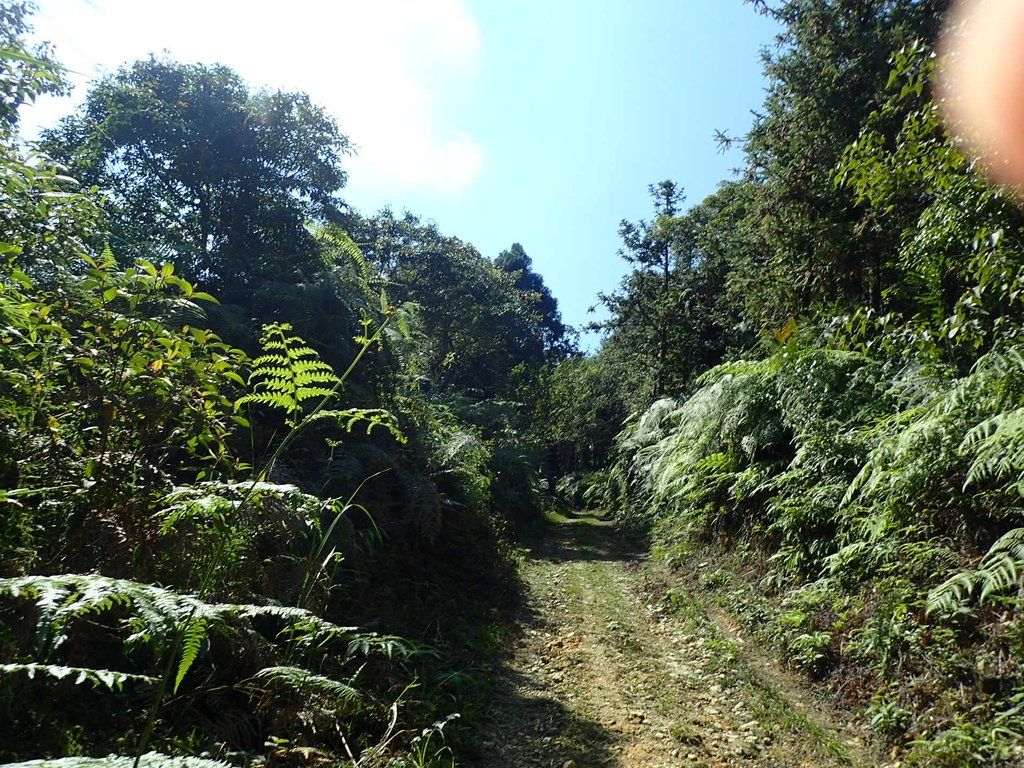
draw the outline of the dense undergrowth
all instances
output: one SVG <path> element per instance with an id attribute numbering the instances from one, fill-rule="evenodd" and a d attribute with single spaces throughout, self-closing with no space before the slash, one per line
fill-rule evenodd
<path id="1" fill-rule="evenodd" d="M 150 59 L 109 78 L 95 89 L 82 121 L 53 133 L 46 152 L 23 147 L 16 138 L 18 106 L 62 87 L 61 71 L 46 51 L 24 47 L 29 7 L 2 2 L 0 11 L 0 524 L 0 761 L 66 758 L 60 765 L 83 765 L 112 754 L 106 764 L 290 764 L 323 761 L 352 766 L 447 766 L 488 698 L 488 666 L 517 595 L 511 533 L 540 511 L 539 449 L 517 407 L 515 386 L 528 387 L 564 339 L 555 304 L 520 247 L 498 265 L 413 217 L 344 215 L 336 197 L 347 142 L 330 119 L 300 94 L 250 94 L 231 71 Z M 167 144 L 131 133 L 156 109 L 180 129 Z M 89 120 L 109 107 L 100 135 L 88 136 Z M 459 348 L 449 347 L 457 323 Z"/>
<path id="2" fill-rule="evenodd" d="M 1024 346 L 1024 233 L 1017 195 L 986 183 L 958 140 L 947 134 L 931 92 L 936 73 L 935 39 L 945 3 L 797 1 L 753 4 L 781 24 L 778 45 L 764 54 L 768 90 L 764 108 L 746 138 L 747 173 L 680 216 L 674 186 L 655 187 L 655 222 L 623 223 L 624 254 L 635 268 L 609 300 L 611 334 L 597 360 L 609 375 L 632 376 L 619 397 L 633 411 L 604 466 L 592 464 L 559 486 L 569 498 L 607 507 L 651 535 L 655 552 L 702 585 L 794 666 L 827 686 L 836 705 L 855 715 L 902 764 L 928 766 L 1020 765 L 1024 757 L 1024 591 Z M 667 330 L 641 322 L 656 312 Z"/>
<path id="3" fill-rule="evenodd" d="M 201 302 L 212 301 L 166 267 L 143 261 L 122 269 L 108 249 L 98 258 L 70 251 L 59 260 L 24 265 L 17 237 L 10 237 L 0 307 L 2 319 L 4 515 L 0 537 L 3 666 L 0 699 L 6 733 L 0 751 L 8 759 L 77 754 L 133 754 L 139 748 L 222 758 L 314 747 L 365 766 L 402 760 L 425 725 L 472 706 L 473 681 L 449 646 L 483 643 L 514 583 L 502 519 L 491 503 L 487 447 L 467 467 L 450 441 L 474 439 L 452 416 L 426 436 L 411 415 L 339 403 L 347 374 L 337 374 L 285 325 L 265 325 L 262 356 L 253 359 L 205 328 Z M 330 478 L 331 460 L 308 458 L 314 452 L 352 461 L 353 446 L 407 474 L 383 484 L 381 469 L 357 483 Z M 9 154 L 4 171 L 31 177 L 32 191 L 45 201 L 52 178 L 42 165 L 26 166 Z M 467 584 L 488 586 L 492 603 L 474 608 L 464 596 Z M 358 356 L 380 345 L 381 328 L 368 322 Z M 59 191 L 57 200 L 87 204 L 89 198 Z M 388 500 L 430 493 L 418 506 Z M 475 562 L 452 558 L 452 551 L 478 553 Z M 439 734 L 424 762 L 444 748 Z"/>
<path id="4" fill-rule="evenodd" d="M 828 683 L 844 707 L 860 708 L 882 737 L 906 747 L 909 765 L 1017 764 L 1021 753 L 1022 636 L 1019 621 L 1020 531 L 1017 409 L 1022 396 L 1024 362 L 1016 348 L 989 352 L 968 375 L 958 378 L 948 370 L 881 364 L 857 352 L 793 348 L 762 361 L 725 364 L 702 376 L 697 392 L 687 400 L 658 402 L 623 433 L 624 472 L 631 507 L 652 522 L 657 553 L 678 567 L 693 570 L 699 582 L 723 596 L 728 606 L 777 646 L 791 664 Z M 727 568 L 694 568 L 720 547 L 731 553 Z M 734 582 L 730 570 L 747 576 Z"/>

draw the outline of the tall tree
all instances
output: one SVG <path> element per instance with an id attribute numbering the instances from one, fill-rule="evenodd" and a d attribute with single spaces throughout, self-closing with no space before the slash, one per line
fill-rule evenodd
<path id="1" fill-rule="evenodd" d="M 760 185 L 760 194 L 746 226 L 760 235 L 774 286 L 786 286 L 781 303 L 778 289 L 761 299 L 764 326 L 773 327 L 821 302 L 881 306 L 888 277 L 887 255 L 896 247 L 889 233 L 873 228 L 850 194 L 836 191 L 833 172 L 845 148 L 856 139 L 863 121 L 882 100 L 890 71 L 890 58 L 895 51 L 917 39 L 935 40 L 947 0 L 753 0 L 754 7 L 783 25 L 774 48 L 764 52 L 764 70 L 768 83 L 766 100 L 747 138 L 748 175 Z M 899 129 L 896 123 L 878 128 L 889 138 Z"/>
<path id="2" fill-rule="evenodd" d="M 672 329 L 678 318 L 678 297 L 675 293 L 675 268 L 679 250 L 675 245 L 677 232 L 672 223 L 684 198 L 682 190 L 670 180 L 648 186 L 654 208 L 654 219 L 635 222 L 624 220 L 620 223 L 619 232 L 623 245 L 618 254 L 632 267 L 616 293 L 600 295 L 600 299 L 611 312 L 611 319 L 603 325 L 640 356 L 637 364 L 649 368 L 645 395 L 649 400 L 664 396 L 670 389 L 669 359 L 672 354 Z"/>
<path id="3" fill-rule="evenodd" d="M 150 57 L 123 68 L 94 86 L 81 110 L 44 135 L 44 147 L 84 182 L 106 190 L 115 210 L 113 232 L 115 251 L 127 256 L 144 255 L 174 261 L 190 277 L 235 302 L 262 280 L 288 278 L 319 267 L 315 239 L 304 227 L 308 220 L 331 221 L 339 219 L 342 206 L 338 194 L 347 179 L 340 163 L 351 147 L 333 119 L 301 93 L 251 92 L 237 74 L 225 67 L 185 64 Z"/>
<path id="4" fill-rule="evenodd" d="M 622 399 L 616 369 L 608 364 L 608 353 L 600 353 L 593 357 L 571 357 L 560 362 L 545 375 L 543 391 L 534 404 L 537 411 L 534 419 L 535 429 L 547 449 L 547 467 L 556 477 L 571 472 L 592 471 L 607 466 L 614 438 L 619 432 L 628 413 Z"/>
<path id="5" fill-rule="evenodd" d="M 434 223 L 425 223 L 409 212 L 399 218 L 387 209 L 370 218 L 353 220 L 352 233 L 369 260 L 378 267 L 389 284 L 389 293 L 396 301 L 416 304 L 424 332 L 422 355 L 426 359 L 427 378 L 437 391 L 448 393 L 463 392 L 478 398 L 510 397 L 517 381 L 512 372 L 523 362 L 544 360 L 544 337 L 534 295 L 518 289 L 515 275 L 498 268 L 467 242 L 441 234 Z"/>
<path id="6" fill-rule="evenodd" d="M 79 194 L 62 169 L 34 153 L 30 160 L 17 140 L 19 109 L 44 94 L 61 94 L 65 91 L 64 70 L 53 58 L 48 45 L 30 47 L 26 41 L 32 30 L 29 18 L 35 6 L 29 2 L 0 0 L 0 263 L 16 259 L 20 268 L 31 271 L 36 279 L 53 277 L 53 271 L 66 265 L 72 252 L 85 252 L 80 235 L 99 229 L 103 217 L 95 195 Z"/>
<path id="7" fill-rule="evenodd" d="M 495 266 L 514 277 L 516 287 L 530 298 L 539 317 L 539 330 L 543 338 L 544 349 L 548 357 L 554 359 L 564 358 L 573 351 L 574 346 L 568 335 L 569 329 L 563 324 L 556 300 L 544 282 L 543 277 L 532 269 L 532 260 L 519 243 L 513 243 L 510 249 L 501 252 L 495 260 Z"/>

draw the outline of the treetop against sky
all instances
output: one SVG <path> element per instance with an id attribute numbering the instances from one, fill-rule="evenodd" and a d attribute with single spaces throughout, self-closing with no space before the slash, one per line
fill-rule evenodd
<path id="1" fill-rule="evenodd" d="M 89 83 L 124 63 L 156 53 L 185 61 L 218 62 L 235 69 L 251 86 L 303 91 L 333 114 L 358 151 L 345 165 L 350 175 L 344 198 L 367 214 L 387 204 L 436 220 L 442 230 L 471 242 L 492 259 L 513 242 L 521 242 L 559 301 L 565 319 L 576 326 L 586 322 L 597 293 L 614 287 L 624 270 L 618 256 L 617 222 L 648 215 L 647 185 L 669 177 L 685 189 L 689 203 L 696 203 L 742 162 L 738 149 L 720 155 L 713 138 L 717 129 L 743 135 L 764 95 L 759 50 L 772 42 L 775 26 L 740 0 L 673 0 L 492 3 L 481 0 L 389 0 L 373 3 L 296 1 L 288 4 L 183 1 L 138 3 L 127 0 L 42 0 L 34 21 L 38 37 L 55 43 L 57 57 L 72 71 L 75 90 L 70 100 L 45 100 L 26 116 L 26 134 L 52 124 L 83 99 Z"/>

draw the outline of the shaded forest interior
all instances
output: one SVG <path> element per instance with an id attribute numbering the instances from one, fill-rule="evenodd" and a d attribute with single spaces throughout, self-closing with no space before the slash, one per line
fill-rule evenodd
<path id="1" fill-rule="evenodd" d="M 333 117 L 303 94 L 256 90 L 228 68 L 149 57 L 95 81 L 81 107 L 29 146 L 19 138 L 19 108 L 68 86 L 53 51 L 30 46 L 31 4 L 0 0 L 0 761 L 67 758 L 58 765 L 266 765 L 451 766 L 469 759 L 494 694 L 494 672 L 517 629 L 524 544 L 570 513 L 593 514 L 650 544 L 650 555 L 731 616 L 902 766 L 1011 766 L 1024 764 L 1024 213 L 1010 190 L 987 183 L 945 128 L 932 89 L 943 0 L 754 0 L 747 11 L 772 16 L 782 32 L 764 56 L 766 98 L 746 136 L 743 172 L 691 206 L 673 180 L 652 184 L 650 218 L 620 223 L 623 282 L 597 299 L 608 310 L 599 351 L 585 355 L 523 245 L 489 256 L 410 212 L 358 212 L 344 202 L 349 141 Z"/>

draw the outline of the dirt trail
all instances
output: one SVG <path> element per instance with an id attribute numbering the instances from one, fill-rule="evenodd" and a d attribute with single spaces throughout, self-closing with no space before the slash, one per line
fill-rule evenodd
<path id="1" fill-rule="evenodd" d="M 579 523 L 555 526 L 532 553 L 525 567 L 528 606 L 519 643 L 501 673 L 487 728 L 480 738 L 478 768 L 570 767 L 613 766 L 625 768 L 748 766 L 788 768 L 870 764 L 857 744 L 838 735 L 828 724 L 764 679 L 763 664 L 751 665 L 737 641 L 726 636 L 683 589 L 675 588 L 671 602 L 651 595 L 665 593 L 663 588 L 651 590 L 651 576 L 636 553 L 629 550 L 612 528 Z"/>

